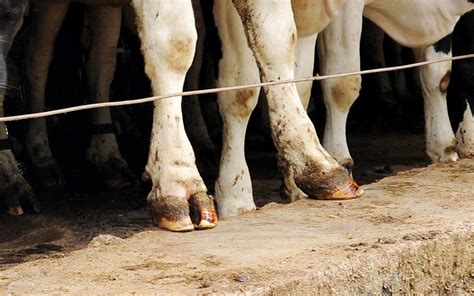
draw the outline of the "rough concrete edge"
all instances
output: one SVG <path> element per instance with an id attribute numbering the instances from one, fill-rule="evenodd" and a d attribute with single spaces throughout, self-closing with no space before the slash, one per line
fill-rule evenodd
<path id="1" fill-rule="evenodd" d="M 303 277 L 293 278 L 280 284 L 263 287 L 255 287 L 246 291 L 237 292 L 236 294 L 257 295 L 350 295 L 358 294 L 375 295 L 409 294 L 441 294 L 470 295 L 474 294 L 474 231 L 473 233 L 474 223 L 461 223 L 451 230 L 435 236 L 434 238 L 415 241 L 405 241 L 399 242 L 392 246 L 369 250 L 365 253 L 349 258 L 348 262 L 333 267 L 325 271 L 313 271 Z"/>

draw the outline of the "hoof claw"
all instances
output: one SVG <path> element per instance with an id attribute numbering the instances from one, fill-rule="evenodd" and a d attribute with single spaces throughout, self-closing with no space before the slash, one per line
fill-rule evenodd
<path id="1" fill-rule="evenodd" d="M 175 196 L 159 197 L 156 196 L 156 191 L 153 190 L 148 197 L 152 212 L 152 218 L 155 225 L 163 229 L 176 232 L 182 232 L 191 231 L 195 229 L 203 230 L 213 228 L 217 225 L 217 215 L 214 206 L 213 198 L 204 192 L 200 192 L 195 194 L 188 200 L 184 197 Z"/>
<path id="2" fill-rule="evenodd" d="M 8 209 L 8 214 L 12 216 L 18 216 L 23 215 L 24 212 L 21 206 L 15 206 L 17 207 L 12 207 Z"/>
<path id="3" fill-rule="evenodd" d="M 356 198 L 360 197 L 364 193 L 363 189 L 358 186 L 355 182 L 353 182 L 344 188 L 339 190 L 336 190 L 329 199 L 334 200 L 347 200 Z"/>
<path id="4" fill-rule="evenodd" d="M 204 192 L 198 192 L 191 197 L 189 201 L 190 207 L 190 212 L 191 218 L 195 226 L 195 228 L 200 230 L 213 228 L 216 227 L 218 218 L 216 212 L 214 204 L 214 198 L 208 195 Z"/>
<path id="5" fill-rule="evenodd" d="M 175 232 L 188 232 L 194 230 L 194 227 L 189 218 L 188 219 L 184 219 L 180 221 L 172 221 L 165 218 L 161 218 L 159 222 L 158 220 L 157 226 L 163 229 Z"/>

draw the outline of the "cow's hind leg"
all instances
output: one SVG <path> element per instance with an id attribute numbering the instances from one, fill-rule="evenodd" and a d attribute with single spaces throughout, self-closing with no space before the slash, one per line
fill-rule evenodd
<path id="1" fill-rule="evenodd" d="M 86 65 L 86 81 L 88 92 L 88 98 L 94 102 L 108 102 L 110 85 L 112 81 L 116 65 L 116 48 L 120 32 L 121 18 L 121 7 L 101 5 L 88 7 L 86 14 L 87 21 L 83 39 L 88 41 L 88 53 Z M 112 124 L 112 120 L 109 108 L 101 108 L 92 110 L 92 126 L 91 130 L 92 134 L 87 153 L 87 160 L 92 163 L 102 179 L 107 186 L 113 188 L 121 188 L 136 184 L 136 178 L 134 174 L 128 167 L 126 161 L 122 158 Z"/>
<path id="2" fill-rule="evenodd" d="M 153 180 L 153 187 L 148 196 L 148 200 L 152 208 L 152 216 L 155 223 L 160 227 L 174 231 L 188 231 L 193 229 L 193 223 L 197 229 L 213 228 L 217 221 L 212 197 L 207 194 L 207 189 L 195 165 L 195 158 L 193 150 L 185 132 L 181 108 L 181 97 L 175 97 L 166 99 L 155 101 L 154 114 L 150 151 L 145 173 Z M 154 94 L 159 95 L 175 93 L 182 91 L 186 73 L 192 63 L 197 38 L 191 1 L 171 1 L 133 0 L 137 15 L 138 26 L 145 62 L 145 70 L 151 81 Z"/>
<path id="3" fill-rule="evenodd" d="M 418 73 L 421 84 L 424 101 L 425 132 L 426 142 L 426 152 L 433 162 L 457 161 L 458 157 L 456 150 L 456 140 L 449 119 L 447 107 L 446 94 L 449 83 L 451 70 L 451 62 L 444 62 L 425 66 L 418 69 Z M 424 48 L 414 49 L 415 56 L 418 61 L 425 61 L 446 58 L 451 56 L 451 39 L 447 37 L 432 46 Z"/>
<path id="4" fill-rule="evenodd" d="M 287 84 L 264 87 L 269 108 L 270 122 L 273 133 L 273 138 L 278 150 L 280 159 L 279 163 L 284 173 L 285 180 L 292 179 L 299 188 L 310 197 L 321 199 L 346 199 L 358 197 L 362 192 L 355 184 L 347 173 L 323 148 L 320 144 L 314 127 L 302 106 L 295 84 Z M 296 28 L 293 19 L 290 1 L 271 2 L 262 0 L 256 1 L 233 1 L 241 18 L 248 44 L 255 56 L 262 80 L 267 81 L 292 79 L 294 75 L 294 66 L 296 39 Z"/>
<path id="5" fill-rule="evenodd" d="M 68 2 L 35 1 L 31 10 L 32 17 L 31 30 L 31 34 L 26 51 L 25 71 L 26 79 L 26 95 L 31 112 L 40 112 L 45 111 L 45 91 L 49 66 L 53 57 L 54 43 L 68 8 Z M 50 149 L 45 118 L 37 118 L 29 121 L 28 128 L 26 134 L 26 147 L 34 168 L 35 173 L 40 180 L 43 193 L 48 194 L 56 192 L 65 184 L 62 175 Z"/>

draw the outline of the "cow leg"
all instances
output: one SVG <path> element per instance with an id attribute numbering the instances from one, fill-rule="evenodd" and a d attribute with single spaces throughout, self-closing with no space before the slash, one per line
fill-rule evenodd
<path id="1" fill-rule="evenodd" d="M 311 198 L 326 199 L 346 199 L 360 196 L 362 192 L 355 184 L 347 173 L 321 146 L 317 137 L 315 128 L 307 115 L 299 98 L 296 86 L 292 84 L 265 87 L 270 116 L 270 123 L 272 128 L 274 141 L 278 150 L 280 159 L 279 164 L 284 173 L 284 181 L 286 185 L 289 180 L 293 180 L 300 189 Z M 263 81 L 294 79 L 296 35 L 296 28 L 293 18 L 290 1 L 269 2 L 265 0 L 245 1 L 234 1 L 233 2 L 241 18 L 248 44 L 254 55 Z"/>
<path id="2" fill-rule="evenodd" d="M 32 17 L 31 34 L 26 51 L 25 71 L 26 79 L 26 95 L 31 112 L 40 112 L 45 111 L 45 91 L 48 74 L 48 69 L 52 59 L 54 47 L 54 42 L 61 26 L 68 8 L 68 2 L 35 1 L 31 10 Z M 50 149 L 48 138 L 45 118 L 37 118 L 29 121 L 28 128 L 26 134 L 26 147 L 36 173 L 41 181 L 41 188 L 47 192 L 54 191 L 61 188 L 64 184 L 62 176 Z"/>
<path id="3" fill-rule="evenodd" d="M 460 156 L 464 158 L 466 157 L 470 157 L 474 156 L 474 116 L 473 112 L 469 103 L 467 103 L 467 106 L 463 115 L 463 121 L 460 123 L 456 133 L 456 137 L 458 141 L 457 150 Z"/>
<path id="4" fill-rule="evenodd" d="M 221 218 L 231 217 L 247 211 L 254 210 L 255 206 L 253 198 L 251 180 L 248 167 L 246 163 L 244 149 L 246 129 L 251 113 L 254 109 L 258 100 L 259 88 L 218 93 L 218 100 L 219 110 L 223 120 L 223 144 L 220 163 L 219 175 L 215 185 L 215 191 L 219 214 Z M 222 41 L 223 56 L 219 64 L 219 76 L 217 81 L 218 87 L 248 84 L 258 82 L 260 77 L 251 51 L 245 45 L 246 39 L 242 26 L 234 25 L 241 21 L 230 1 L 214 1 L 214 13 L 218 30 Z"/>
<path id="5" fill-rule="evenodd" d="M 350 1 L 345 6 L 321 34 L 318 45 L 320 64 L 320 71 L 322 75 L 334 74 L 359 71 L 360 67 L 359 48 L 362 26 L 363 1 Z M 351 172 L 353 165 L 353 161 L 348 148 L 346 137 L 346 124 L 347 118 L 350 108 L 359 95 L 361 84 L 361 79 L 360 75 L 355 75 L 346 77 L 324 80 L 321 82 L 326 110 L 326 121 L 323 145 L 331 155 L 335 157 L 337 161 Z"/>
<path id="6" fill-rule="evenodd" d="M 456 137 L 458 141 L 457 147 L 457 151 L 460 157 L 474 157 L 474 58 L 455 61 L 453 61 L 453 69 L 451 83 L 449 88 L 448 103 L 449 110 L 452 115 L 452 122 L 456 131 Z M 462 16 L 453 33 L 453 56 L 469 54 L 474 52 L 474 10 Z"/>
<path id="7" fill-rule="evenodd" d="M 295 78 L 305 78 L 313 76 L 316 42 L 318 33 L 307 36 L 298 38 L 296 49 Z M 285 178 L 283 187 L 282 188 L 283 192 L 286 196 L 290 197 L 292 201 L 307 197 L 305 193 L 299 189 L 292 178 Z M 307 110 L 310 102 L 312 86 L 313 82 L 301 82 L 296 85 L 299 97 L 305 110 Z"/>
<path id="8" fill-rule="evenodd" d="M 147 200 L 151 203 L 153 220 L 159 227 L 174 231 L 188 231 L 193 229 L 193 222 L 199 229 L 215 227 L 217 221 L 212 198 L 207 195 L 207 189 L 196 167 L 194 152 L 185 132 L 181 109 L 181 96 L 155 101 L 153 123 L 149 156 L 145 174 L 149 176 L 153 182 L 153 186 Z M 136 10 L 139 34 L 142 42 L 142 50 L 145 60 L 145 70 L 151 81 L 154 95 L 182 92 L 186 73 L 192 63 L 197 38 L 191 1 L 170 1 L 134 0 L 133 4 Z"/>
<path id="9" fill-rule="evenodd" d="M 405 70 L 392 71 L 393 75 L 392 82 L 393 86 L 393 90 L 396 98 L 407 98 L 412 96 L 409 89 L 407 85 L 406 75 Z M 391 40 L 390 43 L 391 54 L 393 58 L 393 66 L 399 66 L 403 64 L 402 55 L 402 46 L 393 40 Z"/>
<path id="10" fill-rule="evenodd" d="M 121 7 L 117 7 L 103 5 L 99 6 L 91 6 L 87 8 L 86 15 L 87 20 L 86 24 L 85 33 L 90 42 L 86 64 L 86 81 L 88 93 L 88 98 L 94 102 L 108 102 L 110 98 L 109 93 L 110 85 L 114 75 L 116 64 L 116 50 L 120 32 L 121 18 Z M 92 163 L 107 186 L 114 188 L 121 188 L 136 184 L 136 178 L 121 155 L 112 124 L 112 120 L 109 108 L 99 108 L 92 111 L 92 134 L 87 153 L 87 160 Z"/>
<path id="11" fill-rule="evenodd" d="M 8 137 L 7 128 L 4 122 L 0 122 L 0 195 L 4 199 L 1 202 L 5 204 L 10 215 L 19 215 L 23 214 L 23 209 L 22 204 L 36 212 L 40 209 L 36 200 L 30 185 L 23 177 L 18 167 L 18 164 L 10 147 Z M 14 38 L 20 28 L 23 21 L 23 16 L 27 5 L 27 1 L 5 1 L 0 4 L 0 117 L 4 117 L 4 102 L 6 90 L 8 86 L 7 67 L 6 59 Z"/>
<path id="12" fill-rule="evenodd" d="M 316 42 L 318 34 L 314 34 L 302 37 L 298 37 L 296 49 L 295 77 L 296 78 L 305 78 L 313 76 Z M 312 85 L 312 82 L 304 82 L 296 84 L 299 96 L 302 102 L 304 109 L 307 110 L 310 101 Z"/>
<path id="13" fill-rule="evenodd" d="M 215 147 L 210 137 L 202 114 L 198 96 L 194 95 L 184 99 L 183 104 L 184 122 L 187 133 L 196 153 L 197 153 L 199 157 L 199 153 L 210 154 L 214 153 Z M 187 74 L 184 87 L 185 90 L 199 90 L 199 78 L 203 59 L 204 49 L 204 41 L 206 32 L 200 4 L 197 0 L 193 0 L 193 5 L 196 22 L 196 27 L 198 34 L 198 38 L 196 47 L 196 51 L 192 65 Z"/>
<path id="14" fill-rule="evenodd" d="M 450 123 L 447 107 L 446 94 L 451 72 L 451 62 L 431 64 L 418 69 L 418 74 L 422 87 L 422 92 L 424 99 L 425 132 L 426 142 L 426 152 L 433 162 L 457 161 L 458 157 L 456 150 L 456 146 L 457 142 Z M 429 47 L 414 49 L 415 56 L 418 61 L 425 61 L 446 58 L 451 56 L 451 43 L 450 39 L 445 38 L 438 43 Z"/>
<path id="15" fill-rule="evenodd" d="M 385 68 L 386 66 L 384 47 L 385 32 L 375 24 L 369 20 L 365 20 L 363 23 L 364 27 L 362 33 L 363 49 L 366 57 L 365 58 L 373 68 Z M 374 86 L 374 91 L 370 93 L 376 95 L 372 99 L 374 104 L 380 106 L 384 109 L 389 108 L 395 104 L 395 100 L 392 89 L 391 81 L 388 72 L 379 73 L 373 74 Z M 384 116 L 377 115 L 378 118 L 383 118 Z"/>

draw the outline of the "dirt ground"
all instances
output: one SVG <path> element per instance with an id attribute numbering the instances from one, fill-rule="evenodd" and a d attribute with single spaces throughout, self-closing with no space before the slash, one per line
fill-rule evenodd
<path id="1" fill-rule="evenodd" d="M 285 285 L 286 280 L 301 278 L 308 272 L 324 271 L 334 263 L 343 264 L 343 260 L 370 251 L 371 256 L 398 242 L 422 241 L 440 238 L 446 229 L 433 230 L 437 224 L 462 232 L 467 224 L 452 228 L 455 223 L 467 222 L 472 227 L 473 218 L 474 164 L 468 160 L 455 164 L 437 166 L 437 170 L 423 169 L 419 171 L 399 173 L 404 170 L 428 165 L 423 152 L 424 141 L 422 135 L 360 135 L 348 138 L 356 164 L 354 172 L 355 179 L 364 185 L 395 174 L 399 175 L 365 187 L 366 193 L 362 199 L 346 202 L 325 202 L 306 200 L 290 205 L 278 195 L 280 183 L 272 155 L 249 155 L 256 202 L 260 210 L 222 222 L 214 230 L 182 234 L 168 233 L 152 226 L 143 195 L 133 200 L 116 193 L 103 192 L 95 199 L 85 196 L 72 194 L 62 202 L 52 205 L 39 214 L 20 217 L 0 216 L 0 290 L 9 293 L 35 292 L 39 293 L 130 292 L 181 293 L 202 294 L 211 293 L 253 291 L 269 293 L 267 288 Z M 460 281 L 454 288 L 464 291 L 470 285 Z M 472 273 L 461 277 L 473 286 Z"/>

